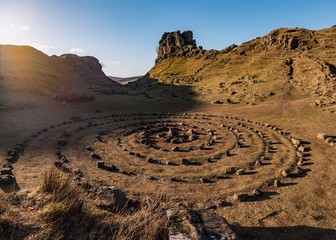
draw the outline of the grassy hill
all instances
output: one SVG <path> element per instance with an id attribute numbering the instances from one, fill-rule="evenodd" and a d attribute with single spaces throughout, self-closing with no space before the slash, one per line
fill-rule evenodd
<path id="1" fill-rule="evenodd" d="M 94 89 L 104 87 L 110 87 L 119 88 L 122 86 L 107 77 L 102 70 L 102 66 L 96 58 L 92 57 L 81 57 L 71 54 L 66 54 L 59 56 L 49 56 L 29 46 L 0 45 L 0 87 L 1 97 L 0 105 L 13 105 L 13 102 L 28 102 L 41 96 L 64 98 L 70 100 L 77 97 L 84 100 L 85 96 L 90 97 Z"/>
<path id="2" fill-rule="evenodd" d="M 125 78 L 121 77 L 107 76 L 114 81 L 115 81 L 121 84 L 127 84 L 127 83 L 135 81 L 142 77 L 143 77 L 143 75 L 141 76 L 127 77 Z"/>
<path id="3" fill-rule="evenodd" d="M 336 26 L 333 27 L 316 31 L 299 28 L 292 29 L 282 28 L 273 31 L 263 37 L 254 39 L 238 46 L 232 45 L 220 51 L 214 50 L 204 50 L 200 47 L 189 45 L 174 48 L 169 57 L 163 58 L 158 57 L 156 64 L 141 81 L 155 80 L 159 83 L 175 85 L 191 86 L 194 92 L 207 97 L 211 101 L 219 100 L 224 102 L 228 99 L 232 102 L 250 104 L 254 104 L 279 95 L 286 98 L 299 98 L 307 96 L 317 97 L 316 104 L 320 106 L 335 104 L 336 58 Z"/>

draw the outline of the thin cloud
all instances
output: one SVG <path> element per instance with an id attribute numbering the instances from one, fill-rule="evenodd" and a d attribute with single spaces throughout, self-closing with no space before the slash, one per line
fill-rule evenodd
<path id="1" fill-rule="evenodd" d="M 10 27 L 14 29 L 14 30 L 21 31 L 25 31 L 30 30 L 30 27 L 28 25 L 18 26 L 17 26 L 13 23 L 9 25 L 11 26 Z"/>
<path id="2" fill-rule="evenodd" d="M 72 53 L 82 53 L 87 52 L 85 50 L 78 48 L 71 48 L 70 51 Z"/>
<path id="3" fill-rule="evenodd" d="M 31 28 L 27 25 L 23 26 L 21 26 L 17 28 L 17 30 L 22 31 L 26 31 L 30 29 Z"/>
<path id="4" fill-rule="evenodd" d="M 111 61 L 110 64 L 113 65 L 119 65 L 120 63 L 120 61 L 118 60 L 114 61 Z"/>

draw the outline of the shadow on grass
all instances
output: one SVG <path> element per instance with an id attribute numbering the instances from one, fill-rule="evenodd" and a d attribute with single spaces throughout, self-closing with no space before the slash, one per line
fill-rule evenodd
<path id="1" fill-rule="evenodd" d="M 279 227 L 247 227 L 236 225 L 231 225 L 232 229 L 237 235 L 239 239 L 254 240 L 258 239 L 259 240 L 270 240 L 268 239 L 277 240 L 289 239 L 292 240 L 303 240 L 301 239 L 310 240 L 332 240 L 336 239 L 336 230 L 330 229 L 318 228 L 306 226 Z"/>

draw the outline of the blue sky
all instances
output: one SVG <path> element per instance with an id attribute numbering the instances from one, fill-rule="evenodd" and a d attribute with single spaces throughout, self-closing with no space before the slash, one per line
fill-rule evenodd
<path id="1" fill-rule="evenodd" d="M 59 0 L 52 1 L 40 0 L 0 0 L 0 44 L 17 44 L 34 46 L 49 55 L 54 54 L 58 55 L 71 52 L 81 56 L 88 55 L 95 56 L 103 64 L 105 73 L 109 75 L 127 77 L 146 73 L 154 64 L 156 56 L 155 50 L 163 32 L 178 30 L 192 30 L 197 43 L 207 49 L 222 49 L 234 43 L 238 44 L 266 34 L 272 30 L 282 27 L 301 27 L 315 30 L 330 27 L 336 24 L 336 1 L 286 1 L 241 1 L 209 0 L 205 1 L 195 0 L 172 0 L 160 1 L 144 0 L 140 1 L 132 0 Z"/>

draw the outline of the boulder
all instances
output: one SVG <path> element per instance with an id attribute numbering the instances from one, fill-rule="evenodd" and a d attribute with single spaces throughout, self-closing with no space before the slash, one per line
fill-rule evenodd
<path id="1" fill-rule="evenodd" d="M 14 175 L 0 175 L 0 184 L 9 184 L 13 183 L 15 178 Z"/>
<path id="2" fill-rule="evenodd" d="M 167 213 L 170 224 L 169 233 L 169 240 L 191 240 L 212 239 L 216 240 L 217 239 L 233 240 L 237 239 L 235 233 L 230 229 L 229 225 L 224 218 L 221 217 L 209 210 L 204 209 L 196 211 L 184 209 L 168 209 Z"/>
<path id="3" fill-rule="evenodd" d="M 54 165 L 58 168 L 61 168 L 63 164 L 63 162 L 59 160 L 55 160 L 57 161 L 54 161 Z"/>
<path id="4" fill-rule="evenodd" d="M 298 139 L 292 137 L 291 139 L 290 139 L 293 145 L 300 145 L 301 143 L 302 142 Z"/>
<path id="5" fill-rule="evenodd" d="M 13 169 L 12 164 L 10 163 L 5 163 L 4 165 L 3 163 L 3 168 L 8 168 Z"/>
<path id="6" fill-rule="evenodd" d="M 1 168 L 0 174 L 3 175 L 12 175 L 12 169 L 10 168 L 3 168 L 2 170 Z"/>
<path id="7" fill-rule="evenodd" d="M 175 128 L 170 127 L 168 130 L 167 136 L 170 138 L 173 137 L 177 136 L 177 129 Z"/>
<path id="8" fill-rule="evenodd" d="M 69 132 L 68 131 L 64 131 L 63 134 L 63 136 L 68 137 L 70 137 L 72 134 Z"/>
<path id="9" fill-rule="evenodd" d="M 219 100 L 216 100 L 211 103 L 213 104 L 223 104 L 223 101 Z"/>
<path id="10" fill-rule="evenodd" d="M 225 172 L 227 174 L 234 174 L 235 173 L 237 169 L 234 167 L 230 167 L 226 169 Z"/>
<path id="11" fill-rule="evenodd" d="M 262 194 L 261 190 L 257 189 L 253 189 L 252 194 L 254 196 L 258 196 L 262 195 Z"/>
<path id="12" fill-rule="evenodd" d="M 181 164 L 186 165 L 190 165 L 190 161 L 187 159 L 182 159 L 181 162 Z"/>
<path id="13" fill-rule="evenodd" d="M 317 136 L 318 140 L 319 139 L 325 140 L 327 138 L 327 134 L 323 133 L 318 133 Z"/>
<path id="14" fill-rule="evenodd" d="M 114 187 L 102 187 L 98 190 L 97 199 L 97 205 L 102 208 L 104 209 L 115 210 L 122 210 L 126 205 L 127 201 L 125 193 L 121 190 Z"/>
<path id="15" fill-rule="evenodd" d="M 243 175 L 245 172 L 245 170 L 243 169 L 239 169 L 234 173 L 237 175 Z"/>
<path id="16" fill-rule="evenodd" d="M 302 158 L 304 155 L 302 152 L 298 151 L 297 150 L 296 155 L 300 158 Z"/>
<path id="17" fill-rule="evenodd" d="M 277 179 L 275 180 L 274 181 L 274 186 L 276 187 L 280 187 L 281 186 L 281 182 Z"/>
<path id="18" fill-rule="evenodd" d="M 63 139 L 58 139 L 57 143 L 59 144 L 57 145 L 64 146 L 68 143 L 67 142 L 66 139 L 62 138 Z"/>
<path id="19" fill-rule="evenodd" d="M 105 164 L 104 161 L 97 161 L 97 167 L 100 168 L 104 168 Z"/>
<path id="20" fill-rule="evenodd" d="M 201 183 L 211 183 L 211 181 L 209 179 L 205 178 L 200 178 Z"/>
<path id="21" fill-rule="evenodd" d="M 305 152 L 305 148 L 303 146 L 299 146 L 298 149 L 298 151 L 303 152 L 301 153 Z"/>
<path id="22" fill-rule="evenodd" d="M 297 167 L 293 172 L 293 174 L 298 175 L 302 174 L 304 171 L 299 167 Z"/>
<path id="23" fill-rule="evenodd" d="M 179 151 L 179 147 L 174 147 L 173 146 L 172 151 Z"/>
<path id="24" fill-rule="evenodd" d="M 287 170 L 283 170 L 281 173 L 283 177 L 288 177 L 289 175 L 289 171 Z"/>
<path id="25" fill-rule="evenodd" d="M 256 166 L 254 167 L 260 167 L 262 164 L 263 163 L 259 160 L 257 160 L 254 165 Z"/>
<path id="26" fill-rule="evenodd" d="M 233 200 L 236 201 L 242 202 L 246 201 L 249 197 L 249 195 L 244 193 L 237 194 L 237 193 L 233 195 Z"/>
<path id="27" fill-rule="evenodd" d="M 303 166 L 304 165 L 304 161 L 301 159 L 297 162 L 297 166 Z"/>

